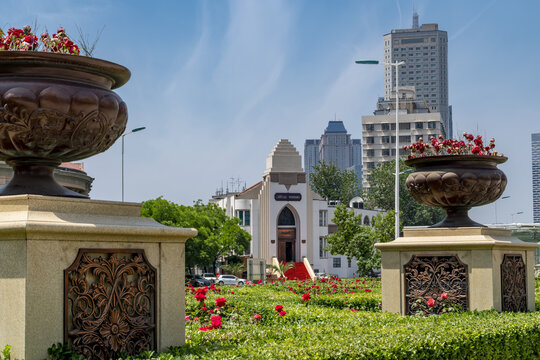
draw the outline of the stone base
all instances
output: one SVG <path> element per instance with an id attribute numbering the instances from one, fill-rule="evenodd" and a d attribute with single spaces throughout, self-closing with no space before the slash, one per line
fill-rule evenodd
<path id="1" fill-rule="evenodd" d="M 40 196 L 36 195 L 15 195 L 0 198 L 0 348 L 7 344 L 12 345 L 12 357 L 29 360 L 47 358 L 47 347 L 65 340 L 64 320 L 70 311 L 65 308 L 65 293 L 72 282 L 63 272 L 74 263 L 81 249 L 89 249 L 96 253 L 101 253 L 100 249 L 112 249 L 112 253 L 135 253 L 135 249 L 143 250 L 149 268 L 155 270 L 155 301 L 151 308 L 155 329 L 152 334 L 154 347 L 163 352 L 171 345 L 182 345 L 184 341 L 184 301 L 185 241 L 196 234 L 196 230 L 166 227 L 149 218 L 140 218 L 140 204 Z M 109 313 L 102 324 L 109 323 L 108 344 L 117 343 L 110 335 L 120 328 L 120 337 L 126 337 L 125 321 Z M 133 281 L 134 275 L 130 273 L 118 281 Z M 116 322 L 123 326 L 113 328 L 110 324 Z M 105 293 L 110 295 L 111 287 L 105 287 Z M 146 305 L 144 300 L 139 303 Z"/>
<path id="2" fill-rule="evenodd" d="M 535 311 L 534 286 L 534 250 L 539 245 L 524 242 L 511 236 L 511 230 L 477 227 L 465 227 L 463 228 L 434 228 L 404 229 L 404 236 L 388 243 L 380 243 L 375 246 L 382 251 L 382 303 L 383 311 L 405 314 L 411 314 L 418 310 L 418 303 L 426 311 L 434 310 L 443 303 L 440 296 L 445 291 L 448 296 L 447 303 L 451 300 L 468 310 Z M 433 298 L 436 304 L 432 310 L 427 304 L 428 298 Z"/>

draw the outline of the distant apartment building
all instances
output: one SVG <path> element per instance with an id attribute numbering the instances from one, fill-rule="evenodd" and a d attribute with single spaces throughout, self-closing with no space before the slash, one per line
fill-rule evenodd
<path id="1" fill-rule="evenodd" d="M 341 170 L 349 169 L 355 172 L 360 180 L 362 176 L 362 148 L 360 139 L 351 139 L 351 136 L 344 127 L 343 121 L 329 121 L 328 125 L 320 139 L 306 139 L 304 147 L 304 166 L 308 179 L 313 170 L 313 166 L 317 165 L 320 161 L 329 164 L 334 164 Z"/>
<path id="2" fill-rule="evenodd" d="M 395 106 L 395 98 L 393 94 L 389 99 L 379 98 L 376 109 L 372 115 L 362 117 L 363 141 L 363 176 L 362 181 L 363 187 L 369 187 L 369 174 L 377 163 L 390 161 L 395 159 L 396 151 Z M 424 99 L 417 99 L 414 86 L 408 86 L 400 88 L 399 115 L 399 123 L 398 142 L 400 155 L 406 155 L 401 146 L 417 142 L 421 137 L 426 143 L 432 136 L 436 137 L 445 133 L 441 114 L 433 111 Z"/>
<path id="3" fill-rule="evenodd" d="M 414 13 L 412 29 L 398 29 L 384 35 L 384 58 L 385 62 L 405 61 L 405 64 L 399 67 L 399 85 L 414 86 L 419 99 L 424 100 L 431 112 L 441 114 L 445 137 L 452 137 L 453 130 L 452 125 L 452 112 L 448 96 L 448 43 L 447 32 L 438 29 L 438 24 L 423 24 L 418 27 L 418 14 Z M 386 65 L 384 75 L 384 87 L 385 101 L 390 98 L 395 90 L 396 78 L 394 67 Z"/>
<path id="4" fill-rule="evenodd" d="M 531 135 L 532 151 L 532 180 L 533 202 L 533 223 L 540 223 L 540 133 L 534 133 Z"/>

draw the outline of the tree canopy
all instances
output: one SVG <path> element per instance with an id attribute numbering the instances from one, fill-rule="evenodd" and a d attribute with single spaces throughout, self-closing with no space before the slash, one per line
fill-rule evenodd
<path id="1" fill-rule="evenodd" d="M 192 268 L 196 266 L 203 268 L 215 268 L 215 264 L 219 256 L 235 253 L 240 254 L 244 253 L 249 247 L 251 235 L 239 226 L 239 219 L 226 216 L 225 211 L 214 204 L 203 204 L 200 199 L 191 206 L 178 205 L 159 197 L 157 199 L 145 201 L 142 205 L 141 216 L 150 217 L 163 224 L 168 226 L 194 228 L 198 230 L 198 235 L 186 241 L 186 267 Z"/>
<path id="2" fill-rule="evenodd" d="M 368 275 L 372 268 L 380 268 L 380 251 L 374 248 L 374 244 L 378 242 L 387 242 L 394 239 L 394 211 L 390 211 L 386 215 L 378 214 L 373 218 L 372 226 L 362 226 L 362 214 L 355 215 L 353 210 L 348 208 L 343 204 L 337 207 L 332 221 L 336 224 L 338 228 L 337 232 L 327 235 L 327 239 L 328 245 L 327 250 L 334 255 L 345 255 L 350 260 L 355 257 L 358 268 L 358 272 L 364 275 Z"/>
<path id="3" fill-rule="evenodd" d="M 379 163 L 372 171 L 369 176 L 369 181 L 370 187 L 364 190 L 364 194 L 365 206 L 369 208 L 378 208 L 384 210 L 394 210 L 395 206 L 395 160 L 384 163 Z M 405 182 L 408 175 L 405 171 L 411 168 L 405 165 L 404 161 L 400 160 L 400 173 L 399 177 L 400 181 L 399 185 L 400 217 L 403 226 L 415 226 L 432 225 L 442 220 L 446 213 L 441 208 L 424 205 L 416 201 L 410 194 L 406 187 Z"/>
<path id="4" fill-rule="evenodd" d="M 319 194 L 327 200 L 337 200 L 344 204 L 348 204 L 351 199 L 361 194 L 361 188 L 359 179 L 355 172 L 350 170 L 340 170 L 336 165 L 331 163 L 320 162 L 313 167 L 313 171 L 310 175 L 310 183 L 312 190 Z"/>

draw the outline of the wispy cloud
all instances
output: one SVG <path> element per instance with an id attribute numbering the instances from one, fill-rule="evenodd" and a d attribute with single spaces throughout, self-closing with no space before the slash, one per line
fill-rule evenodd
<path id="1" fill-rule="evenodd" d="M 478 13 L 463 26 L 457 31 L 453 33 L 453 34 L 449 39 L 450 41 L 455 39 L 462 35 L 470 26 L 477 22 L 482 15 L 494 5 L 497 1 L 498 0 L 493 0 L 489 3 Z"/>

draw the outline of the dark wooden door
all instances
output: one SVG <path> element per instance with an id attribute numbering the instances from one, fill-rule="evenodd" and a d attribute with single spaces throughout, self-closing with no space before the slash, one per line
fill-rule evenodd
<path id="1" fill-rule="evenodd" d="M 295 261 L 295 252 L 296 232 L 296 228 L 278 228 L 278 262 L 286 262 Z"/>

